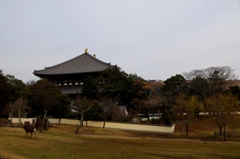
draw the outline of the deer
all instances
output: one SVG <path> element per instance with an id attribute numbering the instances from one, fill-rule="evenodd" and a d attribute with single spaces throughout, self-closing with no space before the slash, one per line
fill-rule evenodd
<path id="1" fill-rule="evenodd" d="M 23 127 L 26 133 L 26 137 L 24 138 L 27 138 L 27 134 L 30 133 L 31 133 L 30 139 L 34 133 L 35 137 L 35 141 L 36 139 L 36 130 L 35 126 L 33 126 L 25 124 L 24 127 Z"/>

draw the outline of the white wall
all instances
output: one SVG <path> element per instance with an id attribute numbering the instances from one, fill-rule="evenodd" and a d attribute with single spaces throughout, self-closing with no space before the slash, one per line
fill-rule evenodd
<path id="1" fill-rule="evenodd" d="M 111 128 L 127 130 L 143 131 L 156 132 L 167 134 L 171 134 L 173 133 L 175 128 L 175 124 L 171 126 L 159 126 L 153 125 L 139 124 L 121 123 L 110 122 L 106 122 L 105 125 L 106 128 Z M 61 119 L 61 124 L 73 125 L 77 125 L 79 124 L 79 120 L 73 119 Z M 104 122 L 100 121 L 88 121 L 88 126 L 93 127 L 103 127 Z M 51 124 L 58 124 L 59 120 L 60 119 L 53 118 L 51 118 L 49 119 Z M 32 120 L 37 118 L 22 118 L 21 121 L 23 123 L 26 121 L 32 123 Z M 17 118 L 13 118 L 13 123 L 19 123 L 19 119 Z M 86 122 L 83 123 L 86 124 Z"/>

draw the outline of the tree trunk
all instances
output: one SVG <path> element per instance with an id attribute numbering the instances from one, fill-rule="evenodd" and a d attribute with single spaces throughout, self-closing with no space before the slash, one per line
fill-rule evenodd
<path id="1" fill-rule="evenodd" d="M 224 124 L 224 141 L 226 141 L 226 126 Z"/>
<path id="2" fill-rule="evenodd" d="M 85 113 L 81 112 L 81 119 L 80 123 L 81 127 L 85 126 L 83 124 L 83 118 L 84 120 L 83 115 Z"/>
<path id="3" fill-rule="evenodd" d="M 106 119 L 106 115 L 105 114 L 104 119 L 103 128 L 105 128 Z"/>
<path id="4" fill-rule="evenodd" d="M 61 118 L 59 118 L 59 126 L 61 123 Z"/>
<path id="5" fill-rule="evenodd" d="M 21 127 L 21 106 L 20 109 L 18 111 L 19 123 L 20 124 L 19 127 Z"/>
<path id="6" fill-rule="evenodd" d="M 147 117 L 147 121 L 149 122 L 150 121 L 150 117 L 148 112 Z"/>
<path id="7" fill-rule="evenodd" d="M 21 116 L 19 119 L 19 127 L 21 127 Z"/>
<path id="8" fill-rule="evenodd" d="M 79 129 L 82 127 L 83 127 L 83 118 L 84 120 L 83 115 L 85 113 L 81 112 L 81 117 L 79 126 L 76 128 L 75 134 L 78 134 Z"/>
<path id="9" fill-rule="evenodd" d="M 78 132 L 81 127 L 81 121 L 79 125 L 76 129 L 75 134 L 78 134 Z"/>
<path id="10" fill-rule="evenodd" d="M 219 133 L 221 139 L 222 137 L 222 127 L 219 127 Z"/>
<path id="11" fill-rule="evenodd" d="M 188 136 L 188 129 L 189 125 L 187 123 L 186 125 L 186 136 Z"/>
<path id="12" fill-rule="evenodd" d="M 184 126 L 182 126 L 182 136 L 184 136 Z"/>
<path id="13" fill-rule="evenodd" d="M 40 132 L 44 131 L 43 130 L 44 123 L 46 119 L 47 114 L 47 110 L 44 110 L 44 113 L 42 121 L 40 127 Z"/>
<path id="14" fill-rule="evenodd" d="M 13 105 L 11 103 L 10 107 L 11 105 L 11 126 L 13 126 L 12 122 L 13 114 Z"/>

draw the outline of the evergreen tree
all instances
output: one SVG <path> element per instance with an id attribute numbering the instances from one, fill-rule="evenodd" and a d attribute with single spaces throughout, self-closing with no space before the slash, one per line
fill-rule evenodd
<path id="1" fill-rule="evenodd" d="M 3 110 L 6 104 L 12 101 L 13 101 L 13 97 L 11 93 L 11 88 L 9 84 L 7 82 L 6 76 L 5 78 L 2 72 L 2 70 L 0 70 L 0 116 L 3 116 Z"/>
<path id="2" fill-rule="evenodd" d="M 172 121 L 171 117 L 167 109 L 165 108 L 163 112 L 162 117 L 163 120 L 165 125 L 171 125 Z"/>

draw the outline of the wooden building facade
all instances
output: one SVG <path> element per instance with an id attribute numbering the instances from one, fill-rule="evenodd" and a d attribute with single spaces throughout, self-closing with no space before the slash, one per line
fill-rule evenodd
<path id="1" fill-rule="evenodd" d="M 103 71 L 108 68 L 118 67 L 116 66 L 118 65 L 111 65 L 111 63 L 106 63 L 96 58 L 95 54 L 93 56 L 88 53 L 86 48 L 85 53 L 84 53 L 76 57 L 62 63 L 40 70 L 34 70 L 33 74 L 41 78 L 46 79 L 58 86 L 62 92 L 62 93 L 67 94 L 71 97 L 75 96 L 79 93 L 81 93 L 81 89 L 83 84 L 84 77 L 85 78 L 89 76 L 95 78 Z"/>

